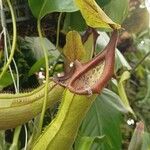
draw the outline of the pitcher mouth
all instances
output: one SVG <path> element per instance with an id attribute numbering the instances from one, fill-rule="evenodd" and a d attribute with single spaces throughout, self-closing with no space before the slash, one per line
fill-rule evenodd
<path id="1" fill-rule="evenodd" d="M 64 80 L 57 78 L 57 83 L 68 88 L 71 92 L 73 92 L 77 94 L 81 94 L 86 95 L 100 93 L 103 87 L 104 88 L 107 84 L 109 80 L 110 80 L 114 73 L 115 55 L 115 50 L 117 42 L 118 36 L 118 31 L 116 30 L 115 29 L 112 33 L 111 37 L 109 42 L 102 52 L 101 52 L 95 57 L 93 59 L 86 63 L 82 63 L 77 60 L 74 63 L 74 69 L 72 75 L 67 79 L 66 80 L 64 75 Z"/>

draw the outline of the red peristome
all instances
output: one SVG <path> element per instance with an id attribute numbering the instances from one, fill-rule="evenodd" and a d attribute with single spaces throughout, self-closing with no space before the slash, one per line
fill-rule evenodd
<path id="1" fill-rule="evenodd" d="M 76 61 L 76 70 L 74 74 L 70 80 L 68 87 L 72 92 L 79 94 L 87 94 L 90 92 L 87 90 L 89 90 L 93 93 L 100 93 L 102 89 L 103 88 L 104 88 L 113 75 L 114 73 L 115 55 L 115 50 L 118 36 L 118 32 L 115 30 L 112 34 L 112 35 L 108 44 L 103 51 L 90 61 L 88 63 L 84 64 L 82 64 Z M 103 72 L 98 81 L 88 89 L 84 89 L 77 90 L 77 87 L 74 86 L 75 81 L 84 74 L 91 69 L 92 69 L 98 65 L 98 64 L 102 62 L 105 61 L 105 64 Z"/>
<path id="2" fill-rule="evenodd" d="M 94 58 L 88 62 L 83 64 L 76 60 L 74 63 L 75 68 L 74 72 L 70 78 L 68 80 L 59 82 L 59 78 L 57 83 L 61 84 L 61 85 L 65 86 L 71 91 L 77 94 L 82 94 L 86 95 L 94 93 L 100 93 L 101 91 L 106 85 L 113 75 L 114 74 L 115 56 L 115 50 L 117 42 L 118 37 L 118 33 L 116 29 L 112 34 L 109 42 L 103 51 L 100 53 Z M 102 73 L 99 78 L 97 82 L 88 88 L 84 88 L 79 89 L 78 86 L 78 84 L 76 84 L 77 80 L 83 76 L 89 71 L 95 68 L 100 64 L 104 62 L 105 62 L 104 68 Z M 65 84 L 62 83 L 64 82 Z M 84 84 L 84 82 L 82 83 Z M 84 85 L 82 86 L 84 87 Z"/>

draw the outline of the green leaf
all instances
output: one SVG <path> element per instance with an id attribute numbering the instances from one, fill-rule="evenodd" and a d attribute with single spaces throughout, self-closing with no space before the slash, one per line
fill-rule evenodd
<path id="1" fill-rule="evenodd" d="M 122 121 L 122 117 L 121 112 L 112 105 L 113 102 L 118 101 L 119 97 L 114 93 L 112 91 L 108 90 L 105 89 L 97 98 L 86 116 L 80 129 L 78 138 L 79 137 L 89 136 L 93 137 L 94 136 L 100 136 L 105 135 L 107 140 L 104 143 L 100 144 L 94 144 L 91 149 L 92 150 L 117 150 L 121 149 L 121 133 L 120 126 Z M 80 139 L 77 139 L 76 144 L 78 144 L 78 140 Z"/>
<path id="2" fill-rule="evenodd" d="M 34 74 L 36 72 L 40 70 L 40 68 L 45 67 L 45 63 L 44 54 L 42 50 L 41 43 L 40 43 L 41 41 L 39 37 L 25 37 L 25 44 L 26 48 L 31 49 L 33 53 L 34 56 L 37 60 L 33 65 L 30 70 L 28 74 L 30 76 Z M 46 38 L 42 38 L 42 41 L 45 47 L 48 52 L 49 63 L 51 63 L 55 61 L 59 56 L 60 54 L 59 52 L 53 44 L 54 43 L 52 43 Z"/>
<path id="3" fill-rule="evenodd" d="M 78 9 L 75 5 L 73 0 L 28 0 L 29 5 L 31 10 L 33 14 L 36 18 L 42 18 L 46 15 L 52 12 L 73 12 L 78 10 Z"/>
<path id="4" fill-rule="evenodd" d="M 34 55 L 37 60 L 42 59 L 40 58 L 44 57 L 44 53 L 43 53 L 41 45 L 41 41 L 39 37 L 27 37 L 26 35 L 25 39 L 26 47 L 27 47 L 32 50 Z M 59 52 L 53 44 L 53 43 L 46 38 L 42 38 L 42 41 L 45 47 L 48 52 L 48 54 L 56 58 L 58 57 L 60 53 Z"/>
<path id="5" fill-rule="evenodd" d="M 6 139 L 5 131 L 3 130 L 4 131 L 0 131 L 0 150 L 8 150 L 10 146 L 10 143 L 7 142 Z"/>
<path id="6" fill-rule="evenodd" d="M 80 9 L 82 15 L 85 20 L 87 25 L 94 28 L 102 28 L 111 29 L 111 28 L 115 29 L 119 29 L 122 27 L 118 24 L 117 24 L 111 20 L 99 6 L 95 1 L 96 0 L 75 0 L 76 3 L 79 8 L 79 11 Z"/>
<path id="7" fill-rule="evenodd" d="M 6 72 L 2 78 L 0 80 L 0 90 L 1 90 L 6 87 L 12 84 L 13 82 L 11 74 L 8 72 Z M 15 77 L 16 77 L 15 73 L 14 76 Z"/>
<path id="8" fill-rule="evenodd" d="M 146 103 L 150 102 L 150 74 L 148 74 L 147 77 L 147 92 L 145 97 L 142 101 L 142 103 Z"/>
<path id="9" fill-rule="evenodd" d="M 133 115 L 134 113 L 131 107 L 130 106 L 127 96 L 125 91 L 125 87 L 126 79 L 127 81 L 130 77 L 130 72 L 126 71 L 122 74 L 117 87 L 118 87 L 118 92 L 120 96 L 122 101 L 126 107 L 128 111 L 132 113 Z"/>
<path id="10" fill-rule="evenodd" d="M 143 141 L 142 148 L 141 150 L 150 150 L 150 133 L 146 132 L 145 132 L 143 137 Z"/>
<path id="11" fill-rule="evenodd" d="M 76 31 L 71 31 L 67 33 L 66 38 L 66 43 L 63 49 L 63 52 L 66 57 L 67 57 L 70 62 L 72 62 L 76 60 L 82 60 L 86 53 L 85 49 L 82 43 L 82 40 L 80 34 Z"/>
<path id="12" fill-rule="evenodd" d="M 84 62 L 86 62 L 92 59 L 94 51 L 95 51 L 95 38 L 93 33 L 92 32 L 84 43 L 84 47 L 86 51 L 86 53 L 84 57 Z"/>
<path id="13" fill-rule="evenodd" d="M 77 148 L 74 149 L 77 150 L 91 150 L 92 144 L 95 142 L 101 144 L 105 138 L 105 136 L 100 136 L 90 137 L 84 136 L 86 137 L 82 137 L 80 140 Z"/>
<path id="14" fill-rule="evenodd" d="M 122 67 L 125 67 L 129 70 L 131 70 L 131 67 L 125 58 L 117 48 L 116 51 L 116 62 L 115 67 L 116 71 Z M 97 40 L 97 46 L 96 51 L 98 52 L 102 50 L 107 44 L 108 43 L 110 38 L 109 37 L 105 32 L 100 32 L 99 31 L 100 35 Z"/>
<path id="15" fill-rule="evenodd" d="M 128 8 L 129 0 L 111 0 L 108 4 L 104 6 L 104 10 L 105 12 L 113 21 L 118 23 L 121 24 L 127 16 L 128 12 Z"/>
<path id="16" fill-rule="evenodd" d="M 144 130 L 144 123 L 143 122 L 139 122 L 138 124 L 137 122 L 137 125 L 135 129 L 132 137 L 130 142 L 128 150 L 141 150 L 143 140 Z"/>
<path id="17" fill-rule="evenodd" d="M 29 71 L 28 76 L 30 76 L 39 71 L 41 67 L 42 68 L 45 68 L 45 57 L 43 57 L 41 58 L 33 64 L 33 65 Z M 55 60 L 53 56 L 49 56 L 49 63 L 51 63 Z"/>
<path id="18" fill-rule="evenodd" d="M 71 30 L 84 31 L 87 26 L 86 23 L 81 14 L 80 11 L 76 11 L 78 12 L 68 13 L 67 12 L 64 23 L 64 28 L 63 26 L 64 31 L 68 32 L 71 28 Z M 77 20 L 79 21 L 76 21 Z"/>
<path id="19" fill-rule="evenodd" d="M 5 141 L 5 132 L 4 131 L 0 131 L 0 150 L 3 150 L 4 149 Z"/>
<path id="20" fill-rule="evenodd" d="M 116 60 L 117 58 L 116 65 L 116 70 L 117 70 L 122 67 L 122 66 L 127 68 L 127 70 L 131 70 L 132 69 L 130 65 L 129 64 L 126 59 L 121 52 L 117 49 L 116 52 Z"/>
<path id="21" fill-rule="evenodd" d="M 113 20 L 116 22 L 121 23 L 122 23 L 122 21 L 126 18 L 128 10 L 128 0 L 121 0 L 121 4 L 119 0 L 96 0 L 97 3 L 100 7 L 104 8 L 105 13 Z M 67 13 L 64 24 L 64 26 L 65 31 L 68 31 L 68 29 L 71 29 L 79 31 L 84 31 L 87 26 L 84 19 L 83 18 L 80 12 L 78 11 L 79 12 Z M 76 21 L 77 20 L 79 21 Z"/>
<path id="22" fill-rule="evenodd" d="M 111 1 L 113 0 L 96 0 L 97 3 L 102 7 L 106 5 Z"/>

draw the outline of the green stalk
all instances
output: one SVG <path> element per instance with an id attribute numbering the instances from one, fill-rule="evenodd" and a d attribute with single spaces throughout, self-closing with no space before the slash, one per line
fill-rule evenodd
<path id="1" fill-rule="evenodd" d="M 60 25 L 63 12 L 62 14 L 62 11 L 59 15 L 58 19 L 57 28 L 57 34 L 56 38 L 57 36 L 56 41 L 56 50 L 58 48 L 59 44 L 59 37 L 60 33 L 59 35 L 60 29 Z"/>
<path id="2" fill-rule="evenodd" d="M 15 128 L 14 137 L 13 136 L 13 141 L 9 150 L 18 150 L 18 145 L 19 137 L 21 130 L 21 126 L 17 126 L 19 127 Z"/>
<path id="3" fill-rule="evenodd" d="M 8 6 L 9 6 L 11 15 L 13 28 L 13 35 L 12 46 L 10 55 L 7 62 L 4 66 L 0 75 L 0 80 L 4 74 L 7 70 L 13 58 L 16 46 L 17 37 L 16 22 L 15 15 L 11 4 L 10 0 L 7 0 Z"/>
<path id="4" fill-rule="evenodd" d="M 42 48 L 44 53 L 45 61 L 46 72 L 46 76 L 45 91 L 45 97 L 43 102 L 43 106 L 39 122 L 38 131 L 36 136 L 37 138 L 40 134 L 42 130 L 42 127 L 45 113 L 46 109 L 46 105 L 48 97 L 48 89 L 49 73 L 49 67 L 48 58 L 48 54 L 44 44 L 43 43 L 42 38 L 43 38 L 41 30 L 41 26 L 42 12 L 44 8 L 45 4 L 46 6 L 46 2 L 45 0 L 44 4 L 43 4 L 41 9 L 39 15 L 37 22 L 37 28 L 41 43 Z"/>
<path id="5" fill-rule="evenodd" d="M 59 35 L 60 29 L 60 25 L 63 12 L 62 14 L 62 11 L 59 15 L 58 19 L 57 28 L 57 33 L 56 38 L 57 36 L 56 41 L 56 47 L 55 45 L 56 49 L 60 50 L 58 49 L 59 45 L 59 37 L 60 33 Z M 57 65 L 58 60 L 60 59 L 61 55 L 63 55 L 63 53 L 64 52 L 60 51 L 60 54 L 55 62 L 53 66 L 53 69 L 52 74 L 53 74 Z"/>
<path id="6" fill-rule="evenodd" d="M 2 15 L 2 19 L 1 17 L 3 24 L 4 35 L 5 47 L 6 53 L 6 57 L 7 63 L 3 70 L 4 71 L 0 74 L 2 75 L 1 77 L 3 76 L 3 72 L 4 74 L 7 69 L 8 69 L 7 66 L 8 65 L 12 78 L 14 85 L 16 94 L 17 93 L 19 92 L 19 84 L 18 85 L 17 87 L 16 84 L 12 70 L 10 64 L 10 63 L 13 59 L 14 66 L 15 64 L 15 69 L 18 71 L 17 67 L 13 58 L 14 53 L 15 49 L 16 45 L 15 47 L 16 41 L 16 32 L 14 12 L 10 1 L 8 0 L 7 2 L 10 9 L 11 14 L 12 18 L 13 26 L 14 27 L 13 30 L 14 33 L 12 34 L 14 35 L 13 38 L 13 43 L 12 43 L 13 45 L 11 50 L 11 45 L 10 41 L 7 44 L 7 32 L 6 26 L 5 19 L 4 15 Z M 21 129 L 21 126 L 20 126 L 16 128 L 14 134 L 13 141 L 10 147 L 10 150 L 16 150 L 18 149 L 18 145 L 19 137 Z M 11 51 L 10 57 L 8 60 L 8 48 L 7 48 L 8 46 L 6 45 L 9 44 Z M 9 41 L 10 39 L 8 37 L 8 39 Z M 19 76 L 18 73 L 17 76 Z M 19 83 L 19 80 L 17 82 Z"/>
<path id="7" fill-rule="evenodd" d="M 140 65 L 144 62 L 147 57 L 149 57 L 150 53 L 149 51 L 147 54 L 146 52 L 146 54 L 136 65 L 131 71 L 132 75 Z"/>
<path id="8" fill-rule="evenodd" d="M 43 120 L 44 120 L 44 116 L 46 109 L 46 105 L 48 97 L 48 88 L 49 74 L 49 67 L 48 58 L 48 54 L 46 49 L 44 45 L 42 40 L 43 36 L 42 35 L 41 28 L 40 19 L 38 19 L 37 24 L 38 33 L 41 41 L 41 45 L 43 50 L 45 59 L 46 72 L 46 76 L 45 91 L 45 97 L 43 102 L 43 106 L 40 119 L 39 124 L 37 136 L 39 136 L 42 130 Z"/>

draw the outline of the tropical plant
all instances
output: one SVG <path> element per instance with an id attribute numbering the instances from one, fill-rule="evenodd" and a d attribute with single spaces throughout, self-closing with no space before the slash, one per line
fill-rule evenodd
<path id="1" fill-rule="evenodd" d="M 138 148 L 144 150 L 149 148 L 149 137 L 146 120 L 142 119 L 141 115 L 138 115 L 137 110 L 131 108 L 126 92 L 130 95 L 126 89 L 131 83 L 126 81 L 132 81 L 132 77 L 137 68 L 145 59 L 149 54 L 148 52 L 139 64 L 138 63 L 133 70 L 120 51 L 116 48 L 119 34 L 123 29 L 121 25 L 127 16 L 128 12 L 128 0 L 96 0 L 57 0 L 53 1 L 49 0 L 28 0 L 28 4 L 31 10 L 33 15 L 37 20 L 37 25 L 38 37 L 33 37 L 17 38 L 17 34 L 14 8 L 10 0 L 4 2 L 0 0 L 1 14 L 1 24 L 2 28 L 0 46 L 0 63 L 1 67 L 0 78 L 0 87 L 2 91 L 0 95 L 0 149 L 10 149 L 15 150 L 25 148 L 23 149 L 46 150 L 67 150 L 71 149 L 80 150 L 96 149 L 105 150 L 118 150 L 122 149 L 122 129 L 121 127 L 124 123 L 125 118 L 129 115 L 137 121 L 142 120 L 143 122 L 139 122 L 136 127 L 129 145 L 129 150 L 133 150 Z M 49 41 L 44 35 L 43 27 L 41 22 L 50 14 L 54 12 L 58 14 L 58 21 L 56 35 L 56 45 Z M 10 37 L 6 27 L 5 8 L 9 8 L 12 20 L 12 38 Z M 32 88 L 38 81 L 35 75 L 38 71 L 40 76 L 42 74 L 43 79 L 40 86 L 24 93 L 20 92 L 20 88 L 24 88 L 24 82 L 28 88 Z M 65 46 L 60 47 L 60 29 L 66 35 Z M 14 128 L 12 143 L 8 142 L 7 132 Z M 146 96 L 140 105 L 147 103 L 149 96 L 149 89 Z M 3 92 L 10 88 L 14 93 Z M 34 79 L 34 84 L 29 82 Z M 147 74 L 148 82 L 150 76 Z M 144 129 L 144 122 L 147 128 Z M 24 139 L 19 135 L 24 135 Z M 141 46 L 136 44 L 138 48 Z M 26 61 L 26 54 L 28 58 Z M 127 58 L 131 57 L 130 54 Z M 40 70 L 42 67 L 42 73 Z M 22 127 L 24 124 L 24 130 Z"/>

